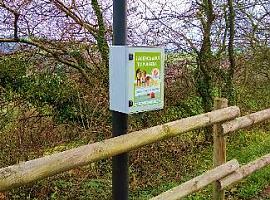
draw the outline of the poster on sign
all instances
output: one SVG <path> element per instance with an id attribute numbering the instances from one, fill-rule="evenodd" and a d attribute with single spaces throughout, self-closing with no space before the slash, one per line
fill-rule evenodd
<path id="1" fill-rule="evenodd" d="M 160 76 L 161 68 L 161 53 L 159 52 L 135 52 L 135 56 L 134 61 L 135 65 L 134 68 L 135 72 L 133 73 L 135 74 L 134 79 L 134 106 L 144 106 L 149 105 L 160 104 L 162 100 L 161 97 L 161 74 Z"/>
<path id="2" fill-rule="evenodd" d="M 130 114 L 133 113 L 162 109 L 164 105 L 164 50 L 160 48 L 142 47 L 128 47 L 114 46 L 110 48 L 110 109 L 112 110 Z"/>

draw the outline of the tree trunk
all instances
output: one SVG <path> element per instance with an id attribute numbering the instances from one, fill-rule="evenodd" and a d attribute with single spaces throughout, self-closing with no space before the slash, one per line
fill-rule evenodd
<path id="1" fill-rule="evenodd" d="M 233 78 L 236 66 L 235 62 L 234 47 L 235 26 L 235 21 L 234 23 L 235 17 L 235 12 L 233 6 L 233 0 L 228 0 L 229 12 L 228 17 L 229 23 L 229 37 L 228 52 L 230 65 L 229 70 L 227 74 L 225 90 L 225 95 L 228 99 L 229 100 L 229 104 L 231 105 L 235 104 L 235 98 L 234 89 Z"/>
<path id="2" fill-rule="evenodd" d="M 197 56 L 197 68 L 196 77 L 197 75 L 196 82 L 196 89 L 202 100 L 202 105 L 205 112 L 211 112 L 213 105 L 213 100 L 212 93 L 213 89 L 212 82 L 213 82 L 212 77 L 213 60 L 214 60 L 213 54 L 211 50 L 211 30 L 215 17 L 213 9 L 213 5 L 212 0 L 203 0 L 200 9 L 204 16 L 200 18 L 201 23 L 203 28 L 203 39 L 201 48 Z M 205 130 L 205 137 L 208 142 L 212 141 L 212 128 L 208 126 Z"/>

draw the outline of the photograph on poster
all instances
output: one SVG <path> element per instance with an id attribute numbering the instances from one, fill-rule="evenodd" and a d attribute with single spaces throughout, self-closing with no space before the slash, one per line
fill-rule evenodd
<path id="1" fill-rule="evenodd" d="M 160 74 L 161 66 L 161 53 L 159 52 L 135 52 L 135 64 L 134 68 L 135 72 L 134 87 L 134 106 L 141 106 L 159 104 L 161 101 L 161 78 Z"/>

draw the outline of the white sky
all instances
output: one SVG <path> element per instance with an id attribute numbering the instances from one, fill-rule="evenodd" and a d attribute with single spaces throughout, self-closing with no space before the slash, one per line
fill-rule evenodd
<path id="1" fill-rule="evenodd" d="M 191 0 L 128 0 L 128 32 L 130 44 L 139 45 L 156 45 L 166 43 L 167 46 L 171 39 L 175 42 L 179 42 L 179 45 L 187 45 L 183 43 L 183 39 L 177 32 L 182 34 L 189 38 L 193 41 L 200 40 L 201 29 L 193 27 L 199 23 L 191 19 L 189 21 L 187 17 L 184 19 L 178 16 L 185 15 L 192 15 L 196 11 L 188 9 L 191 7 Z M 72 36 L 75 38 L 90 37 L 89 35 L 83 33 L 83 31 L 78 35 L 74 35 L 71 30 L 76 26 L 71 19 L 62 16 L 61 18 L 55 18 L 49 17 L 54 6 L 48 6 L 48 0 L 33 0 L 27 11 L 19 10 L 25 14 L 25 16 L 20 18 L 19 28 L 22 35 L 28 35 L 29 30 L 35 35 L 40 37 L 59 38 L 63 36 L 68 38 Z M 0 8 L 0 37 L 5 37 L 8 35 L 12 35 L 13 19 L 12 15 Z M 91 22 L 94 22 L 93 13 L 89 0 L 76 1 L 87 5 L 83 8 L 79 8 L 81 16 Z M 112 0 L 99 0 L 103 7 L 106 20 L 108 26 L 112 25 Z M 255 13 L 259 16 L 265 12 L 260 5 L 247 12 Z M 7 2 L 13 2 L 12 7 L 18 7 L 20 0 L 10 1 Z M 156 16 L 160 18 L 161 23 L 156 20 L 147 20 L 155 17 Z M 36 9 L 38 12 L 35 14 L 30 12 Z M 67 2 L 71 2 L 71 0 L 64 0 Z M 261 0 L 267 2 L 269 0 Z M 175 32 L 169 30 L 171 29 L 175 31 Z"/>

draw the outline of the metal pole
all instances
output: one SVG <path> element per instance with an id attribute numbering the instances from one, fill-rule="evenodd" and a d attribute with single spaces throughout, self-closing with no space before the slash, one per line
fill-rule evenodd
<path id="1" fill-rule="evenodd" d="M 113 200 L 128 200 L 128 184 L 129 180 L 128 169 L 128 153 L 125 153 L 120 155 L 112 157 L 112 194 Z M 126 0 L 113 0 L 113 45 L 126 45 L 126 38 L 127 16 L 127 5 Z M 114 137 L 125 134 L 127 133 L 128 125 L 128 115 L 120 112 L 112 111 L 112 136 Z"/>

